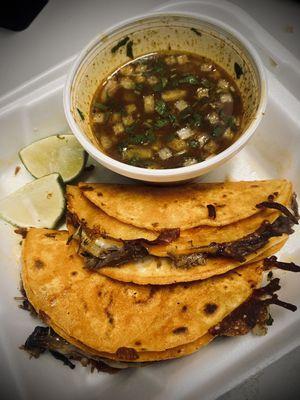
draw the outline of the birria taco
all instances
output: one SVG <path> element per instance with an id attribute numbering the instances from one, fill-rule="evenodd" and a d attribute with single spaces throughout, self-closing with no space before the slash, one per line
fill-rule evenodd
<path id="1" fill-rule="evenodd" d="M 73 368 L 73 360 L 80 360 L 83 364 L 102 369 L 111 367 L 121 368 L 146 362 L 163 360 L 185 356 L 194 352 L 218 336 L 234 336 L 247 333 L 254 328 L 264 329 L 269 317 L 268 305 L 272 303 L 279 304 L 294 310 L 293 306 L 279 301 L 275 292 L 280 288 L 277 278 L 261 289 L 263 270 L 278 266 L 276 260 L 269 259 L 268 263 L 260 261 L 252 263 L 228 273 L 201 281 L 171 285 L 142 286 L 130 283 L 123 283 L 92 272 L 85 268 L 83 258 L 77 254 L 76 243 L 66 244 L 68 233 L 64 231 L 56 231 L 44 229 L 30 229 L 23 245 L 22 266 L 22 279 L 24 290 L 24 304 L 40 318 L 46 326 L 38 326 L 27 340 L 23 348 L 36 357 L 48 350 L 56 357 Z"/>
<path id="2" fill-rule="evenodd" d="M 79 253 L 84 259 L 87 268 L 117 280 L 139 284 L 168 284 L 201 280 L 227 272 L 245 264 L 264 258 L 264 253 L 274 246 L 281 247 L 292 232 L 292 226 L 298 222 L 294 214 L 290 209 L 294 200 L 291 183 L 285 180 L 234 182 L 203 184 L 190 184 L 178 187 L 156 188 L 144 186 L 138 186 L 103 184 L 81 184 L 67 187 L 68 227 L 70 239 L 78 242 Z"/>

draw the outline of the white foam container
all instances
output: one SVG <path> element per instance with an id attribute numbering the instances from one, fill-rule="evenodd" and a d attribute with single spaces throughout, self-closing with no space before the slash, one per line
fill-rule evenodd
<path id="1" fill-rule="evenodd" d="M 214 399 L 288 352 L 300 345 L 300 275 L 287 272 L 275 272 L 282 280 L 281 298 L 298 306 L 299 310 L 293 313 L 275 306 L 271 310 L 275 321 L 266 337 L 246 336 L 223 340 L 217 340 L 194 355 L 179 360 L 161 363 L 135 370 L 126 371 L 112 376 L 104 374 L 90 374 L 88 370 L 79 366 L 74 370 L 69 369 L 48 355 L 44 355 L 38 360 L 29 360 L 27 354 L 18 349 L 36 324 L 35 320 L 22 310 L 18 309 L 14 296 L 18 296 L 20 264 L 20 236 L 13 233 L 13 227 L 0 221 L 0 358 L 1 362 L 0 385 L 0 398 L 21 400 L 83 399 L 154 399 L 158 400 L 175 399 Z M 293 180 L 296 190 L 300 194 L 300 99 L 296 97 L 300 92 L 300 63 L 242 10 L 230 3 L 213 1 L 184 2 L 170 3 L 160 9 L 206 14 L 231 25 L 249 39 L 260 53 L 267 69 L 269 88 L 269 100 L 265 115 L 254 138 L 238 155 L 219 170 L 209 174 L 204 178 L 208 181 L 229 179 L 234 180 L 244 180 L 284 177 Z M 20 163 L 16 154 L 20 148 L 39 138 L 58 133 L 66 132 L 68 128 L 64 115 L 62 101 L 62 92 L 67 72 L 74 58 L 66 61 L 0 99 L 0 197 L 5 196 L 33 178 L 23 168 L 15 177 L 15 169 Z M 300 262 L 300 233 L 298 229 L 281 252 L 281 260 Z M 126 182 L 130 181 L 98 166 L 91 179 L 106 182 Z"/>

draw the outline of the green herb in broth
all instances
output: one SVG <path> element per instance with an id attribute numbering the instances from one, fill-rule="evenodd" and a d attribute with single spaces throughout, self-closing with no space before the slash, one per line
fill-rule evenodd
<path id="1" fill-rule="evenodd" d="M 193 75 L 187 75 L 177 81 L 180 83 L 187 83 L 193 85 L 198 85 L 199 83 L 199 81 L 197 77 Z"/>
<path id="2" fill-rule="evenodd" d="M 94 108 L 99 109 L 101 111 L 106 111 L 108 110 L 108 106 L 104 104 L 97 102 L 94 103 Z"/>
<path id="3" fill-rule="evenodd" d="M 167 51 L 147 55 L 127 63 L 106 79 L 96 92 L 91 107 L 90 120 L 93 133 L 101 149 L 111 157 L 128 164 L 144 168 L 174 168 L 191 165 L 219 153 L 228 147 L 239 137 L 243 111 L 240 93 L 234 81 L 223 69 L 207 58 L 184 52 Z M 132 41 L 126 40 L 126 50 L 132 48 Z"/>
<path id="4" fill-rule="evenodd" d="M 159 99 L 159 101 L 158 99 L 155 105 L 155 111 L 160 115 L 166 115 L 168 113 L 168 109 L 167 105 L 163 100 Z"/>

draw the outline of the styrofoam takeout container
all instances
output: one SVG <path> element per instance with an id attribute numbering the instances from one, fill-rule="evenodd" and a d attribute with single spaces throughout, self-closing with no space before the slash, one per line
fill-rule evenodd
<path id="1" fill-rule="evenodd" d="M 300 311 L 293 313 L 275 306 L 270 307 L 274 322 L 266 337 L 248 336 L 215 341 L 195 354 L 179 360 L 160 363 L 133 371 L 126 371 L 116 375 L 92 374 L 79 366 L 74 370 L 68 369 L 50 356 L 45 355 L 37 360 L 29 360 L 28 355 L 18 349 L 37 323 L 29 314 L 18 308 L 13 296 L 18 296 L 20 264 L 20 236 L 13 233 L 13 228 L 0 220 L 0 356 L 1 362 L 0 399 L 29 400 L 41 399 L 45 400 L 62 399 L 67 400 L 96 399 L 106 400 L 121 398 L 125 400 L 134 398 L 164 400 L 169 399 L 215 399 L 220 395 L 288 352 L 300 345 Z M 247 37 L 259 51 L 266 67 L 269 86 L 269 99 L 266 113 L 253 138 L 239 154 L 220 168 L 204 177 L 207 181 L 224 180 L 248 180 L 283 177 L 293 180 L 296 191 L 300 194 L 300 112 L 300 99 L 293 94 L 300 81 L 300 63 L 243 11 L 228 2 L 198 1 L 171 4 L 166 8 L 173 12 L 203 13 L 223 20 Z M 37 139 L 69 130 L 64 114 L 62 102 L 62 94 L 67 72 L 75 58 L 72 58 L 4 97 L 0 98 L 0 198 L 6 195 L 33 179 L 23 167 L 16 176 L 15 167 L 20 164 L 17 155 L 19 149 Z M 299 288 L 300 280 L 299 274 L 275 271 L 275 276 L 281 276 L 282 288 L 279 295 L 281 299 L 300 306 Z M 298 228 L 279 255 L 282 260 L 300 263 L 300 244 Z M 105 182 L 131 182 L 100 166 L 96 168 L 92 175 L 86 175 L 84 179 Z"/>
<path id="2" fill-rule="evenodd" d="M 75 61 L 69 73 L 64 90 L 64 108 L 67 120 L 74 134 L 85 149 L 96 161 L 115 172 L 125 176 L 144 181 L 161 183 L 185 181 L 202 175 L 217 168 L 240 151 L 253 135 L 264 113 L 267 100 L 267 87 L 263 64 L 255 49 L 242 34 L 220 20 L 201 14 L 164 12 L 139 16 L 121 23 L 100 34 L 88 44 Z M 111 52 L 112 47 L 128 35 L 134 44 L 133 49 L 135 58 L 148 53 L 170 49 L 178 51 L 186 51 L 210 58 L 227 71 L 239 88 L 242 97 L 244 112 L 241 129 L 242 134 L 229 148 L 207 160 L 190 166 L 163 170 L 140 168 L 123 163 L 106 155 L 99 142 L 95 138 L 92 132 L 89 115 L 94 95 L 100 84 L 119 67 L 130 61 L 127 56 L 125 46 L 115 53 Z M 235 64 L 241 66 L 243 74 L 237 77 L 235 71 Z M 192 29 L 196 29 L 200 34 L 196 35 Z"/>

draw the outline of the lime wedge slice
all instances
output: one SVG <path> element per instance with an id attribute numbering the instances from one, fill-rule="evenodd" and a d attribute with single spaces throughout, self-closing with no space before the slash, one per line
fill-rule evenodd
<path id="1" fill-rule="evenodd" d="M 85 166 L 87 158 L 87 154 L 76 139 L 71 133 L 66 135 L 58 135 L 52 136 L 36 141 L 24 148 L 19 153 L 19 157 L 30 174 L 37 178 L 56 172 L 60 174 L 64 182 L 69 182 L 78 176 Z"/>
<path id="2" fill-rule="evenodd" d="M 63 187 L 63 183 L 59 174 L 54 173 L 38 179 L 25 185 L 15 192 L 0 201 L 0 217 L 10 223 L 19 227 L 35 227 L 54 228 L 56 224 L 63 214 L 65 207 L 65 201 Z"/>

